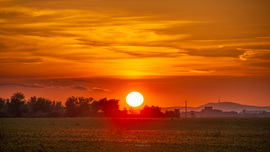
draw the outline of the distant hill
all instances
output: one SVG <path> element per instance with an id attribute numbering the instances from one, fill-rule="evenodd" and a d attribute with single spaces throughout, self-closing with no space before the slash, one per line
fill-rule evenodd
<path id="1" fill-rule="evenodd" d="M 201 111 L 206 106 L 212 106 L 214 110 L 215 109 L 218 109 L 224 111 L 233 111 L 240 112 L 244 109 L 250 111 L 263 111 L 270 112 L 270 106 L 258 106 L 244 105 L 236 103 L 230 102 L 221 102 L 219 103 L 209 103 L 202 105 L 198 107 L 188 107 L 187 110 L 190 111 Z M 162 108 L 162 111 L 171 110 L 177 109 L 180 108 L 180 111 L 184 111 L 185 107 L 179 106 L 175 106 L 177 107 L 168 107 Z"/>

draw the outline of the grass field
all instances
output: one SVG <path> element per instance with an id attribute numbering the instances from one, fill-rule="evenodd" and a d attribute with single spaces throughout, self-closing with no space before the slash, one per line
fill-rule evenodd
<path id="1" fill-rule="evenodd" d="M 95 151 L 158 151 L 261 151 L 265 152 L 270 151 L 270 118 L 207 118 L 185 119 L 114 119 L 92 118 L 0 118 L 0 152 L 11 151 L 88 151 L 90 152 Z"/>

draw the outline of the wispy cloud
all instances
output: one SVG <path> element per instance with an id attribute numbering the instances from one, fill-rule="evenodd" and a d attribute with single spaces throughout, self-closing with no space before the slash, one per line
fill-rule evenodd
<path id="1" fill-rule="evenodd" d="M 215 71 L 211 70 L 191 70 L 188 72 L 193 73 L 200 73 L 198 74 L 211 73 Z"/>
<path id="2" fill-rule="evenodd" d="M 0 57 L 0 63 L 35 63 L 40 62 L 43 60 L 40 58 L 30 58 L 32 57 L 28 58 L 18 58 L 20 57 L 12 58 L 6 58 Z"/>
<path id="3" fill-rule="evenodd" d="M 236 58 L 244 52 L 243 50 L 237 50 L 236 48 L 232 47 L 224 47 L 220 48 L 210 48 L 194 49 L 190 48 L 190 49 L 188 48 L 184 50 L 187 50 L 186 54 L 193 56 L 197 56 L 210 57 L 234 57 Z"/>
<path id="4" fill-rule="evenodd" d="M 107 89 L 97 87 L 93 87 L 90 89 L 97 91 L 103 91 L 107 92 L 111 90 Z"/>
<path id="5" fill-rule="evenodd" d="M 94 91 L 109 92 L 110 90 L 108 89 L 97 87 L 92 86 L 88 84 L 87 86 L 85 85 L 80 85 L 78 82 L 82 83 L 79 81 L 76 83 L 73 81 L 69 79 L 60 83 L 54 84 L 56 83 L 48 83 L 48 81 L 52 81 L 48 79 L 49 80 L 42 80 L 44 81 L 39 84 L 37 83 L 29 83 L 11 82 L 7 82 L 0 83 L 0 86 L 4 87 L 7 86 L 14 86 L 30 88 L 50 89 L 72 89 L 84 91 Z M 65 83 L 66 82 L 71 83 L 71 82 L 74 84 L 70 85 Z M 90 82 L 91 82 L 91 80 L 87 80 L 87 81 L 83 83 Z M 54 81 L 56 81 L 57 80 L 52 80 Z M 82 79 L 77 79 L 80 80 Z M 36 79 L 35 81 L 37 81 Z"/>
<path id="6" fill-rule="evenodd" d="M 0 83 L 0 86 L 18 86 L 30 88 L 46 88 L 43 86 L 38 84 L 34 84 L 30 85 L 32 84 L 18 83 Z"/>
<path id="7" fill-rule="evenodd" d="M 85 87 L 80 85 L 76 85 L 74 86 L 70 86 L 70 88 L 74 89 L 83 90 L 87 90 L 89 89 Z"/>
<path id="8" fill-rule="evenodd" d="M 243 54 L 239 55 L 239 59 L 243 61 L 245 61 L 249 59 L 255 59 L 253 58 L 261 59 L 270 60 L 270 50 L 266 49 L 268 50 L 264 49 L 243 49 L 239 48 L 239 50 L 245 51 L 244 52 Z"/>

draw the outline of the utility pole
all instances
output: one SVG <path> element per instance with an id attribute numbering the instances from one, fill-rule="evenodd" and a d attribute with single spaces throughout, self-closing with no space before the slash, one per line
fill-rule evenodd
<path id="1" fill-rule="evenodd" d="M 219 104 L 220 102 L 220 95 L 219 97 Z"/>
<path id="2" fill-rule="evenodd" d="M 187 100 L 185 100 L 185 118 L 187 118 Z"/>

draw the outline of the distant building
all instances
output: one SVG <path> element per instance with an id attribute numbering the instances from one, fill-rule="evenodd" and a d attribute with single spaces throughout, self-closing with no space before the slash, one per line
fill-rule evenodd
<path id="1" fill-rule="evenodd" d="M 208 106 L 206 106 L 204 110 L 207 111 L 212 111 L 213 109 L 213 107 L 211 106 L 206 107 Z"/>
<path id="2" fill-rule="evenodd" d="M 215 109 L 214 110 L 212 106 L 206 106 L 205 109 L 203 109 L 195 115 L 198 117 L 239 117 L 238 113 L 233 111 L 229 112 L 224 112 L 221 110 Z"/>
<path id="3" fill-rule="evenodd" d="M 262 111 L 256 111 L 246 110 L 244 109 L 243 111 L 239 113 L 242 117 L 270 117 L 270 112 Z"/>
<path id="4" fill-rule="evenodd" d="M 192 111 L 186 112 L 184 111 L 180 113 L 183 115 L 187 115 L 187 118 L 191 118 L 210 117 L 270 117 L 270 112 L 262 111 L 257 111 L 245 110 L 245 109 L 241 112 L 240 113 L 233 111 L 224 111 L 216 109 L 215 109 L 211 106 L 206 106 L 200 111 Z"/>
<path id="5" fill-rule="evenodd" d="M 195 118 L 195 112 L 194 111 L 190 111 L 190 114 L 191 118 Z"/>

